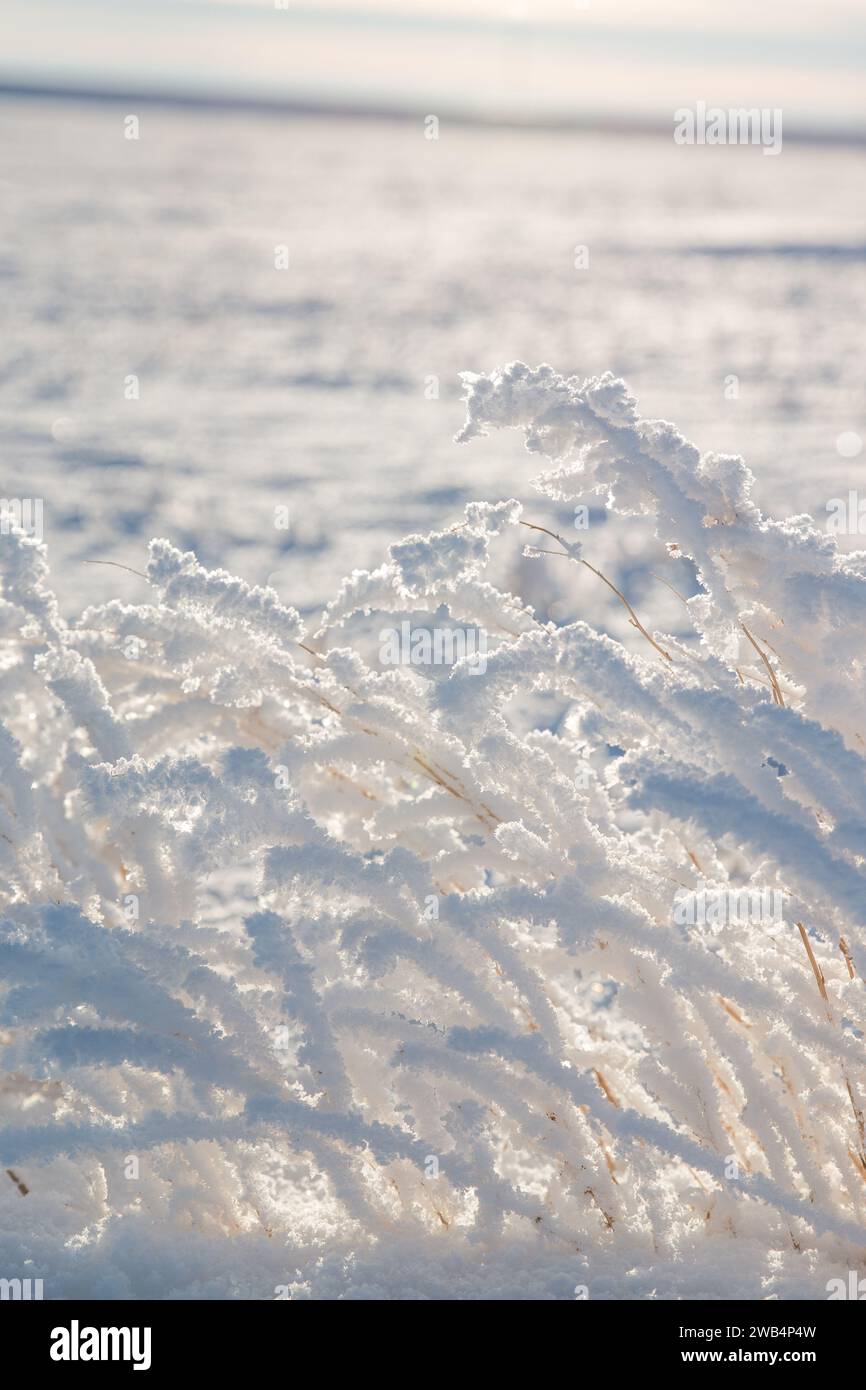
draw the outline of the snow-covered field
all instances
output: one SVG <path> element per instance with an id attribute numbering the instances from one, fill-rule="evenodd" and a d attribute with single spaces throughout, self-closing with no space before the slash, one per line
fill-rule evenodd
<path id="1" fill-rule="evenodd" d="M 45 498 L 45 533 L 66 610 L 107 593 L 106 572 L 81 564 L 84 558 L 110 558 L 140 568 L 147 540 L 161 534 L 255 583 L 272 578 L 284 599 L 312 613 L 353 566 L 377 563 L 389 542 L 410 530 L 454 520 L 467 500 L 522 488 L 526 472 L 518 443 L 499 437 L 467 457 L 451 442 L 461 418 L 457 372 L 512 360 L 554 363 L 561 372 L 623 374 L 649 414 L 671 419 L 697 443 L 744 454 L 757 476 L 757 500 L 777 515 L 819 508 L 857 480 L 835 449 L 838 435 L 863 423 L 862 324 L 866 315 L 866 183 L 861 151 L 788 145 L 772 159 L 756 148 L 685 148 L 657 139 L 442 128 L 438 142 L 426 140 L 420 125 L 141 108 L 139 141 L 125 140 L 121 105 L 0 99 L 0 267 L 5 327 L 0 343 L 0 432 L 5 485 Z M 277 505 L 290 507 L 291 530 L 274 529 Z M 140 597 L 134 578 L 113 575 L 130 600 Z M 125 400 L 125 378 L 138 375 L 141 399 Z M 273 268 L 277 245 L 289 247 L 289 270 Z M 588 247 L 589 269 L 574 269 L 576 246 Z M 731 375 L 739 377 L 739 398 L 725 393 Z"/>
<path id="2" fill-rule="evenodd" d="M 44 543 L 9 533 L 0 544 L 0 1168 L 0 1277 L 43 1279 L 48 1298 L 827 1298 L 830 1279 L 866 1274 L 866 1009 L 865 559 L 856 536 L 827 536 L 825 502 L 859 485 L 865 461 L 838 452 L 838 436 L 864 430 L 859 340 L 866 289 L 862 155 L 847 149 L 685 150 L 650 140 L 443 128 L 436 143 L 408 125 L 143 109 L 139 141 L 125 141 L 121 107 L 7 100 L 0 103 L 4 219 L 0 263 L 9 326 L 0 343 L 4 495 L 43 499 Z M 481 660 L 432 664 L 418 634 L 483 639 Z"/>

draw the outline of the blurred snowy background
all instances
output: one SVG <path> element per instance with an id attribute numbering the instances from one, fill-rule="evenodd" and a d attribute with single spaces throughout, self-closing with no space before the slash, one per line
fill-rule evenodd
<path id="1" fill-rule="evenodd" d="M 146 540 L 160 534 L 253 582 L 272 582 L 286 601 L 314 614 L 353 567 L 378 564 L 389 541 L 456 520 L 468 498 L 527 497 L 534 468 L 517 435 L 482 440 L 468 453 L 451 442 L 463 418 L 457 373 L 517 358 L 584 375 L 610 369 L 627 378 L 644 414 L 670 418 L 702 448 L 742 453 L 758 477 L 758 502 L 777 515 L 805 509 L 823 517 L 827 500 L 866 483 L 866 453 L 845 458 L 836 443 L 848 431 L 866 438 L 862 340 L 866 293 L 866 111 L 862 97 L 863 24 L 852 4 L 831 4 L 820 14 L 772 3 L 757 16 L 746 6 L 597 4 L 320 6 L 159 2 L 145 7 L 95 3 L 33 7 L 9 0 L 0 72 L 0 270 L 4 326 L 0 342 L 1 495 L 44 498 L 44 532 L 65 613 L 109 594 L 143 599 L 141 580 L 81 562 L 104 558 L 141 568 Z M 751 147 L 676 147 L 672 111 L 698 101 L 783 107 L 786 141 L 778 158 Z M 538 604 L 541 616 L 573 617 L 588 583 L 574 567 L 522 562 L 512 548 L 497 576 Z M 629 566 L 641 542 L 597 515 L 585 551 L 642 602 L 649 576 Z M 677 601 L 659 586 L 653 621 L 677 622 Z M 426 113 L 439 113 L 439 140 L 425 139 Z M 540 502 L 526 514 L 571 526 Z M 138 115 L 139 139 L 124 139 L 124 117 Z M 294 103 L 295 110 L 242 107 L 249 101 Z M 289 247 L 289 269 L 275 269 L 275 246 Z M 274 527 L 275 507 L 289 507 L 290 529 Z M 597 585 L 590 600 L 596 621 L 606 598 Z M 589 267 L 575 269 L 575 247 L 587 247 Z M 619 631 L 625 618 L 613 601 L 609 625 Z M 140 399 L 126 399 L 126 381 L 135 375 Z"/>

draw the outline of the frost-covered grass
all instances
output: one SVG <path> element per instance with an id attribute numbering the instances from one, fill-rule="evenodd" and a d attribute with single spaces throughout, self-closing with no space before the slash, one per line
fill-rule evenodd
<path id="1" fill-rule="evenodd" d="M 550 464 L 534 487 L 567 509 L 590 499 L 621 517 L 650 515 L 671 559 L 664 577 L 684 604 L 690 636 L 651 631 L 638 596 L 620 594 L 640 646 L 630 651 L 581 620 L 556 626 L 483 578 L 493 547 L 526 548 L 539 566 L 581 565 L 588 585 L 612 584 L 593 562 L 591 532 L 537 530 L 530 499 L 469 504 L 462 523 L 393 545 L 382 567 L 350 576 L 313 631 L 281 599 L 154 540 L 142 605 L 109 602 L 66 624 L 50 588 L 44 547 L 20 535 L 3 538 L 0 831 L 1 1163 L 16 1175 L 0 1192 L 0 1275 L 44 1278 L 46 1297 L 574 1298 L 661 1297 L 826 1297 L 827 1280 L 863 1268 L 866 1227 L 862 980 L 866 970 L 865 553 L 845 554 L 805 516 L 776 522 L 758 512 L 741 459 L 697 451 L 669 423 L 641 420 L 623 382 L 607 376 L 582 382 L 516 364 L 486 377 L 467 374 L 465 441 L 497 427 L 518 427 Z M 384 666 L 378 656 L 383 628 L 480 627 L 488 642 L 484 665 Z M 567 708 L 556 727 L 539 726 L 538 697 L 555 695 Z M 785 905 L 781 924 L 748 907 L 771 896 Z"/>

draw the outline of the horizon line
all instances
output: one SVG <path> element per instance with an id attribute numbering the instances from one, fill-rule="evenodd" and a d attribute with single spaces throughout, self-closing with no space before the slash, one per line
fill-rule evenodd
<path id="1" fill-rule="evenodd" d="M 424 120 L 427 114 L 422 108 L 381 102 L 341 102 L 327 99 L 262 97 L 212 92 L 183 92 L 173 89 L 132 89 L 5 81 L 0 75 L 0 97 L 91 102 L 126 102 L 182 108 L 241 111 L 255 114 L 404 122 Z M 550 112 L 534 115 L 441 106 L 436 117 L 463 126 L 492 129 L 653 136 L 673 131 L 668 124 L 636 115 L 615 118 L 605 114 Z M 866 146 L 866 128 L 804 127 L 785 130 L 785 142 L 812 144 Z"/>

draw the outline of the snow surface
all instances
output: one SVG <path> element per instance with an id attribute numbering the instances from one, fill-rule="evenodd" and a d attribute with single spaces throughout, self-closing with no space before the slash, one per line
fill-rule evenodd
<path id="1" fill-rule="evenodd" d="M 306 616 L 314 614 L 355 566 L 375 567 L 392 540 L 457 520 L 466 501 L 518 493 L 526 478 L 518 440 L 501 435 L 466 454 L 451 442 L 461 420 L 459 371 L 516 359 L 553 362 L 562 372 L 623 375 L 649 414 L 673 420 L 691 438 L 749 458 L 762 507 L 777 516 L 823 509 L 862 480 L 863 459 L 840 458 L 835 441 L 846 430 L 863 436 L 862 324 L 866 315 L 866 186 L 860 149 L 789 144 L 771 161 L 752 148 L 690 149 L 659 138 L 441 127 L 439 141 L 427 141 L 421 125 L 142 108 L 139 141 L 123 139 L 123 105 L 0 98 L 0 264 L 5 330 L 0 339 L 0 438 L 6 485 L 45 499 L 45 534 L 66 615 L 110 592 L 139 601 L 138 580 L 82 563 L 105 557 L 142 569 L 146 544 L 156 534 L 254 583 L 269 581 Z M 593 542 L 598 565 L 644 590 L 647 532 L 634 529 Z M 559 596 L 519 562 L 517 575 L 496 574 L 505 586 L 575 612 L 583 587 L 563 564 Z M 274 270 L 276 245 L 289 246 L 289 270 Z M 127 375 L 139 375 L 140 399 L 123 398 Z M 276 506 L 290 508 L 290 529 L 273 526 Z M 586 245 L 590 268 L 575 270 L 575 247 Z M 429 376 L 438 376 L 439 399 L 424 396 Z M 739 376 L 739 398 L 725 396 L 730 375 Z M 615 601 L 604 619 L 620 624 Z"/>

